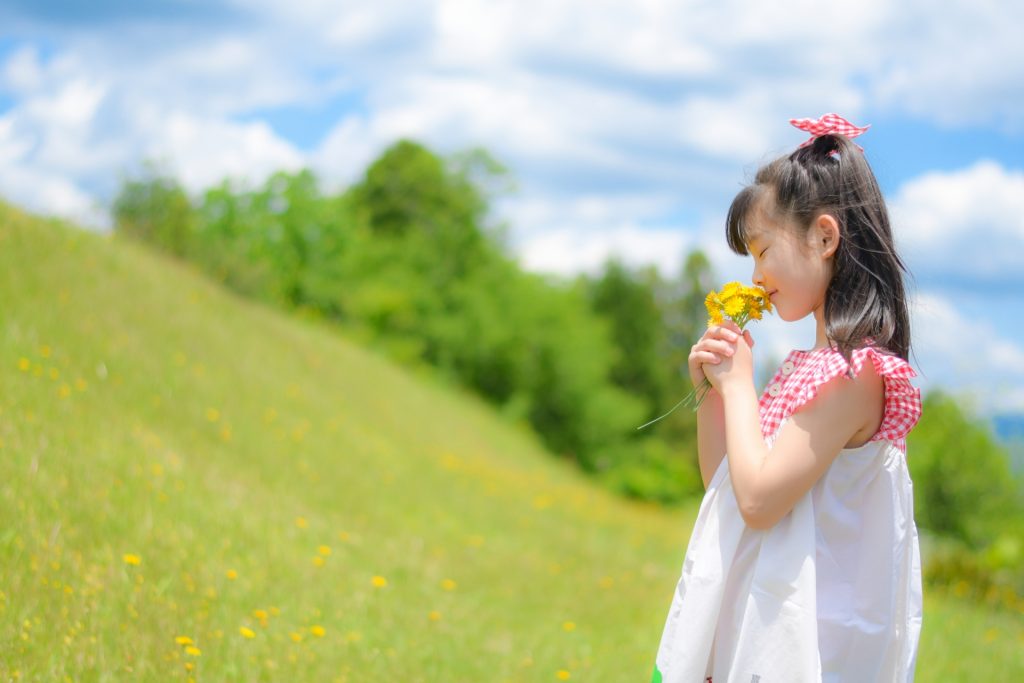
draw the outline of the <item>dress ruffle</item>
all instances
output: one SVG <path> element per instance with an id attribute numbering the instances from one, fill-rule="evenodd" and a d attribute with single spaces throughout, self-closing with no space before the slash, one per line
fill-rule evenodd
<path id="1" fill-rule="evenodd" d="M 905 453 L 905 437 L 916 424 L 922 413 L 920 390 L 912 385 L 910 380 L 917 375 L 906 360 L 871 346 L 866 346 L 853 351 L 849 365 L 837 349 L 828 348 L 811 351 L 793 351 L 770 383 L 760 401 L 763 436 L 773 438 L 784 421 L 817 396 L 822 386 L 839 376 L 854 377 L 860 374 L 866 360 L 870 359 L 877 374 L 883 378 L 885 393 L 885 405 L 883 419 L 878 431 L 868 441 L 886 440 L 894 441 Z M 788 364 L 796 369 L 787 375 L 783 370 Z M 772 387 L 778 387 L 772 396 Z"/>

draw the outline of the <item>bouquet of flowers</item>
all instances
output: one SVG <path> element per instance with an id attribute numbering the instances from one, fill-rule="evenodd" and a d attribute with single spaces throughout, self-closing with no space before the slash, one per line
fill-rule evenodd
<path id="1" fill-rule="evenodd" d="M 764 312 L 772 313 L 772 306 L 765 291 L 759 287 L 743 285 L 739 282 L 729 282 L 718 292 L 712 291 L 705 297 L 705 305 L 709 314 L 708 327 L 722 324 L 727 317 L 742 330 L 749 321 L 762 319 Z M 665 414 L 637 428 L 641 429 L 667 416 L 682 404 L 693 405 L 692 410 L 696 413 L 711 387 L 710 380 L 706 379 Z"/>

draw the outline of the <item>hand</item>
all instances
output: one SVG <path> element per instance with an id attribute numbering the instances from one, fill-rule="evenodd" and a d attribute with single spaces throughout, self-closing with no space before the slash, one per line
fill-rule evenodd
<path id="1" fill-rule="evenodd" d="M 752 382 L 753 374 L 752 348 L 754 343 L 749 331 L 741 331 L 732 321 L 726 321 L 721 327 L 732 333 L 733 341 L 728 342 L 729 353 L 719 356 L 718 362 L 703 364 L 701 368 L 714 389 L 720 392 L 724 383 L 745 379 Z"/>
<path id="2" fill-rule="evenodd" d="M 694 387 L 699 386 L 707 376 L 704 366 L 718 365 L 724 360 L 729 358 L 735 353 L 736 343 L 740 338 L 740 330 L 733 322 L 727 321 L 721 325 L 710 327 L 692 348 L 688 358 L 688 364 L 691 381 Z M 742 333 L 750 347 L 754 346 L 748 332 Z"/>

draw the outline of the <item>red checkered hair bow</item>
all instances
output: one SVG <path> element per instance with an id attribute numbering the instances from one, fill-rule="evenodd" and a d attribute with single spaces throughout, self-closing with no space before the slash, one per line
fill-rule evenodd
<path id="1" fill-rule="evenodd" d="M 813 143 L 818 137 L 829 134 L 840 134 L 852 139 L 862 134 L 871 126 L 857 127 L 836 113 L 826 113 L 819 119 L 804 118 L 800 119 L 790 119 L 790 123 L 797 128 L 809 132 L 812 136 L 797 148 L 803 148 Z M 858 144 L 858 149 L 863 150 Z"/>

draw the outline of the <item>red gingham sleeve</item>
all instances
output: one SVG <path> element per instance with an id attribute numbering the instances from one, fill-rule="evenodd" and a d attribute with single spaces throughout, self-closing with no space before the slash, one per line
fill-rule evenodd
<path id="1" fill-rule="evenodd" d="M 790 414 L 815 397 L 822 386 L 835 377 L 848 374 L 851 367 L 853 376 L 859 375 L 866 360 L 870 359 L 877 374 L 883 378 L 885 395 L 883 419 L 879 429 L 869 441 L 892 440 L 901 450 L 906 451 L 905 437 L 918 422 L 922 411 L 920 390 L 912 385 L 910 379 L 917 375 L 906 360 L 869 346 L 854 350 L 849 367 L 839 352 L 829 353 L 822 358 L 812 381 L 807 382 L 790 407 Z"/>

